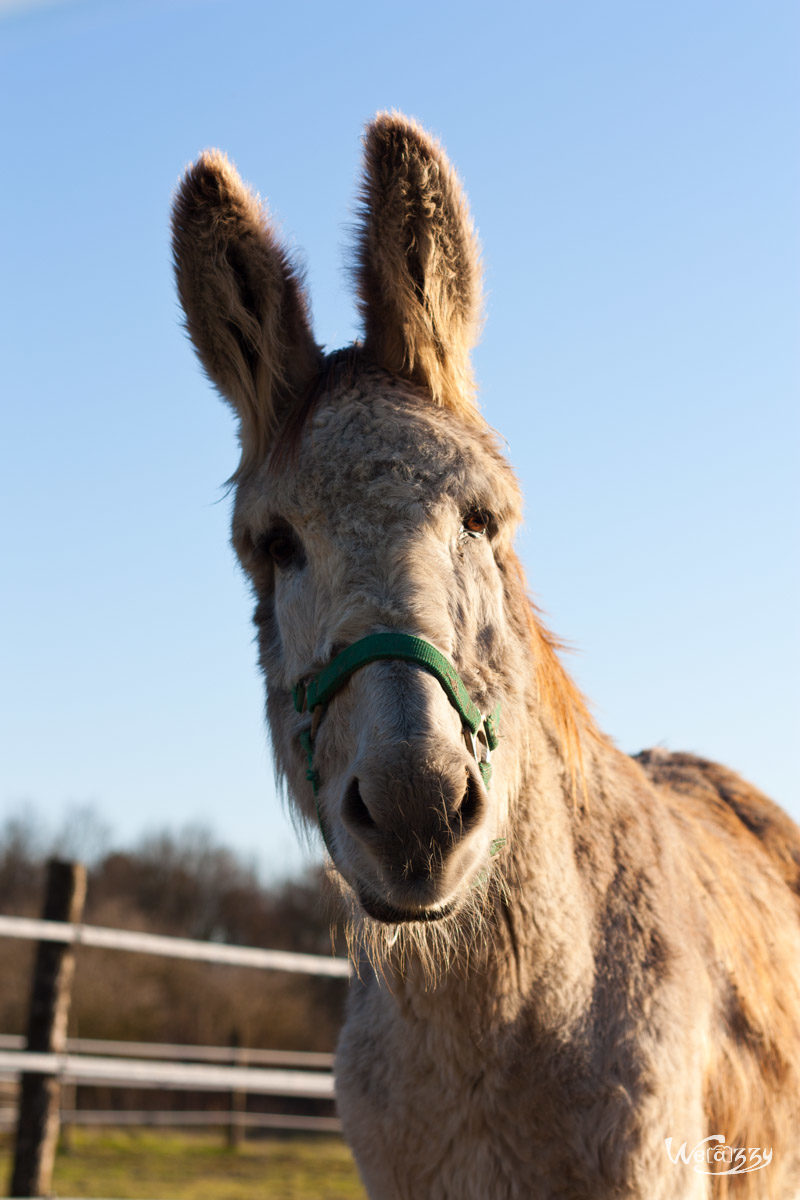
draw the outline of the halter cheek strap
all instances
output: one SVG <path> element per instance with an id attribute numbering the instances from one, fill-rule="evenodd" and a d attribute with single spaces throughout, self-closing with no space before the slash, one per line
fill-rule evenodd
<path id="1" fill-rule="evenodd" d="M 491 771 L 490 755 L 498 743 L 500 703 L 485 717 L 472 701 L 461 678 L 449 660 L 431 644 L 417 637 L 397 632 L 386 632 L 367 636 L 345 648 L 318 674 L 297 684 L 293 690 L 294 707 L 298 713 L 308 712 L 314 715 L 313 725 L 299 736 L 307 759 L 307 776 L 316 798 L 320 785 L 320 776 L 314 765 L 313 737 L 321 717 L 330 701 L 356 671 L 369 663 L 380 660 L 399 660 L 416 663 L 435 677 L 460 717 L 468 746 L 476 761 L 486 787 L 490 787 Z"/>

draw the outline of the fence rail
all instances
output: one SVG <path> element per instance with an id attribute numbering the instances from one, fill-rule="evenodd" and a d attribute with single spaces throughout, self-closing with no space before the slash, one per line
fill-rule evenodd
<path id="1" fill-rule="evenodd" d="M 307 1098 L 334 1098 L 333 1077 L 331 1073 L 203 1064 L 159 1062 L 54 1053 L 0 1051 L 0 1076 L 18 1077 L 24 1074 L 42 1074 L 75 1084 L 116 1087 L 171 1088 L 183 1090 L 237 1091 L 284 1096 L 301 1096 Z"/>
<path id="2" fill-rule="evenodd" d="M 266 1066 L 304 1069 L 333 1070 L 334 1054 L 319 1052 L 288 1051 L 254 1048 L 139 1042 L 103 1039 L 67 1038 L 66 1053 L 174 1061 L 216 1062 L 229 1065 L 234 1061 L 239 1066 Z M 26 1039 L 21 1035 L 0 1035 L 0 1050 L 22 1051 L 26 1050 Z"/>
<path id="3" fill-rule="evenodd" d="M 338 977 L 350 977 L 352 970 L 349 959 L 217 943 L 88 925 L 19 917 L 0 916 L 0 937 L 6 937 L 134 952 L 209 963 Z"/>

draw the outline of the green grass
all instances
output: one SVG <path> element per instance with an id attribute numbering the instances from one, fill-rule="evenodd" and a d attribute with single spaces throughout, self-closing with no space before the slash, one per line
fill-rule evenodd
<path id="1" fill-rule="evenodd" d="M 72 1130 L 69 1150 L 58 1150 L 53 1183 L 54 1196 L 91 1198 L 106 1197 L 122 1200 L 269 1200 L 366 1200 L 349 1149 L 336 1136 L 276 1137 L 247 1141 L 236 1151 L 223 1146 L 222 1136 L 204 1133 L 189 1134 L 147 1130 Z M 0 1141 L 0 1196 L 8 1185 L 11 1156 L 10 1140 Z"/>

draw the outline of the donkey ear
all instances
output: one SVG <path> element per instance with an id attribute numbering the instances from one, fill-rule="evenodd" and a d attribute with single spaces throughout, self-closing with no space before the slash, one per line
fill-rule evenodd
<path id="1" fill-rule="evenodd" d="M 475 386 L 469 355 L 479 332 L 481 297 L 479 248 L 460 183 L 441 148 L 415 123 L 398 114 L 383 113 L 367 129 L 365 136 L 365 166 L 358 236 L 356 278 L 361 313 L 365 324 L 365 350 L 376 363 L 425 386 L 439 405 L 473 414 Z"/>
<path id="2" fill-rule="evenodd" d="M 306 386 L 318 367 L 320 353 L 312 336 L 305 293 L 284 249 L 280 245 L 257 198 L 245 187 L 232 164 L 219 151 L 208 151 L 186 172 L 174 203 L 172 224 L 174 260 L 179 294 L 186 317 L 187 328 L 206 372 L 238 413 L 244 461 L 255 462 L 265 455 L 286 411 Z"/>

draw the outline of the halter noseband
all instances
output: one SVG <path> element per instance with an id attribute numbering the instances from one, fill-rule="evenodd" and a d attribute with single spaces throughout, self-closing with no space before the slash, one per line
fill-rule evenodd
<path id="1" fill-rule="evenodd" d="M 356 671 L 369 663 L 380 660 L 400 660 L 416 663 L 435 676 L 460 717 L 468 747 L 476 761 L 485 786 L 490 787 L 491 771 L 490 754 L 497 747 L 500 703 L 485 717 L 472 701 L 462 680 L 450 661 L 431 644 L 420 638 L 397 632 L 388 632 L 369 635 L 348 646 L 315 676 L 300 681 L 293 689 L 294 706 L 298 713 L 314 713 L 313 725 L 299 736 L 307 758 L 307 776 L 316 797 L 320 786 L 320 776 L 314 765 L 313 737 L 328 703 Z"/>

